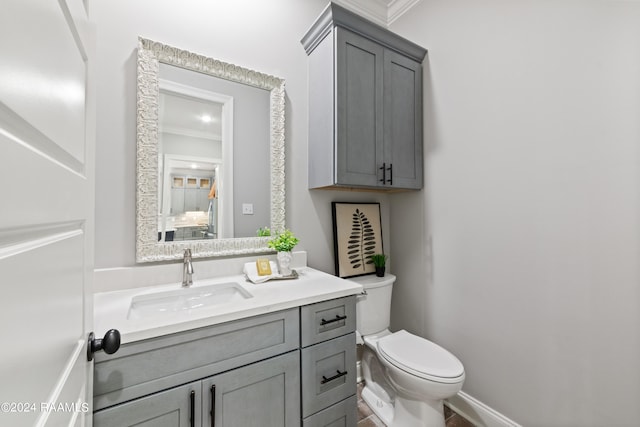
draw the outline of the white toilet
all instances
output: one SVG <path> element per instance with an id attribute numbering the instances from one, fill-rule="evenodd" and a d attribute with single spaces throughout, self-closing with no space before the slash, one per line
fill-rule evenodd
<path id="1" fill-rule="evenodd" d="M 358 297 L 356 305 L 356 328 L 364 343 L 361 361 L 362 376 L 365 383 L 362 393 L 362 397 L 372 410 L 389 427 L 444 427 L 443 400 L 456 394 L 462 387 L 465 377 L 464 366 L 454 355 L 436 344 L 402 330 L 394 333 L 389 332 L 391 295 L 396 276 L 388 274 L 383 278 L 372 275 L 357 277 L 349 279 L 364 286 L 364 294 Z"/>

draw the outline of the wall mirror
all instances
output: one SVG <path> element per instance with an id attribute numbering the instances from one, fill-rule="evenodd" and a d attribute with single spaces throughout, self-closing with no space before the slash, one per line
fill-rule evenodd
<path id="1" fill-rule="evenodd" d="M 184 249 L 190 248 L 194 257 L 227 256 L 271 252 L 267 245 L 268 237 L 257 237 L 258 228 L 269 227 L 274 234 L 285 229 L 284 150 L 284 81 L 279 78 L 139 37 L 137 63 L 137 143 L 136 262 L 152 262 L 182 258 Z"/>

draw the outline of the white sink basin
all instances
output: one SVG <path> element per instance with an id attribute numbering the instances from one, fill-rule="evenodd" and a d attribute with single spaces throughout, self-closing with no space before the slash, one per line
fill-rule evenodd
<path id="1" fill-rule="evenodd" d="M 155 317 L 174 312 L 182 312 L 204 308 L 222 304 L 226 304 L 245 300 L 254 296 L 236 282 L 228 282 L 203 286 L 198 286 L 190 288 L 184 288 L 168 291 L 139 295 L 132 298 L 127 318 L 130 319 L 141 319 L 151 317 Z"/>

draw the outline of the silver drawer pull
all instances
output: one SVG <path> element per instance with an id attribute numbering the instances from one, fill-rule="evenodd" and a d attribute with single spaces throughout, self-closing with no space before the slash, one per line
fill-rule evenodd
<path id="1" fill-rule="evenodd" d="M 341 321 L 347 319 L 347 315 L 343 316 L 336 315 L 336 316 L 334 319 L 326 320 L 323 318 L 322 317 L 320 325 L 323 326 L 332 323 Z"/>
<path id="2" fill-rule="evenodd" d="M 322 379 L 321 384 L 325 384 L 329 382 L 339 378 L 347 375 L 348 373 L 347 371 L 341 372 L 338 370 L 337 369 L 337 374 L 331 377 L 327 378 L 324 376 L 322 376 Z"/>

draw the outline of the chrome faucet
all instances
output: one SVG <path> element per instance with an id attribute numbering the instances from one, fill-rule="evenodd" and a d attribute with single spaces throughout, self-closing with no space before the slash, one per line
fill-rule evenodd
<path id="1" fill-rule="evenodd" d="M 184 253 L 183 268 L 183 274 L 182 287 L 188 287 L 192 285 L 192 281 L 193 267 L 192 260 L 191 249 L 185 249 Z"/>

